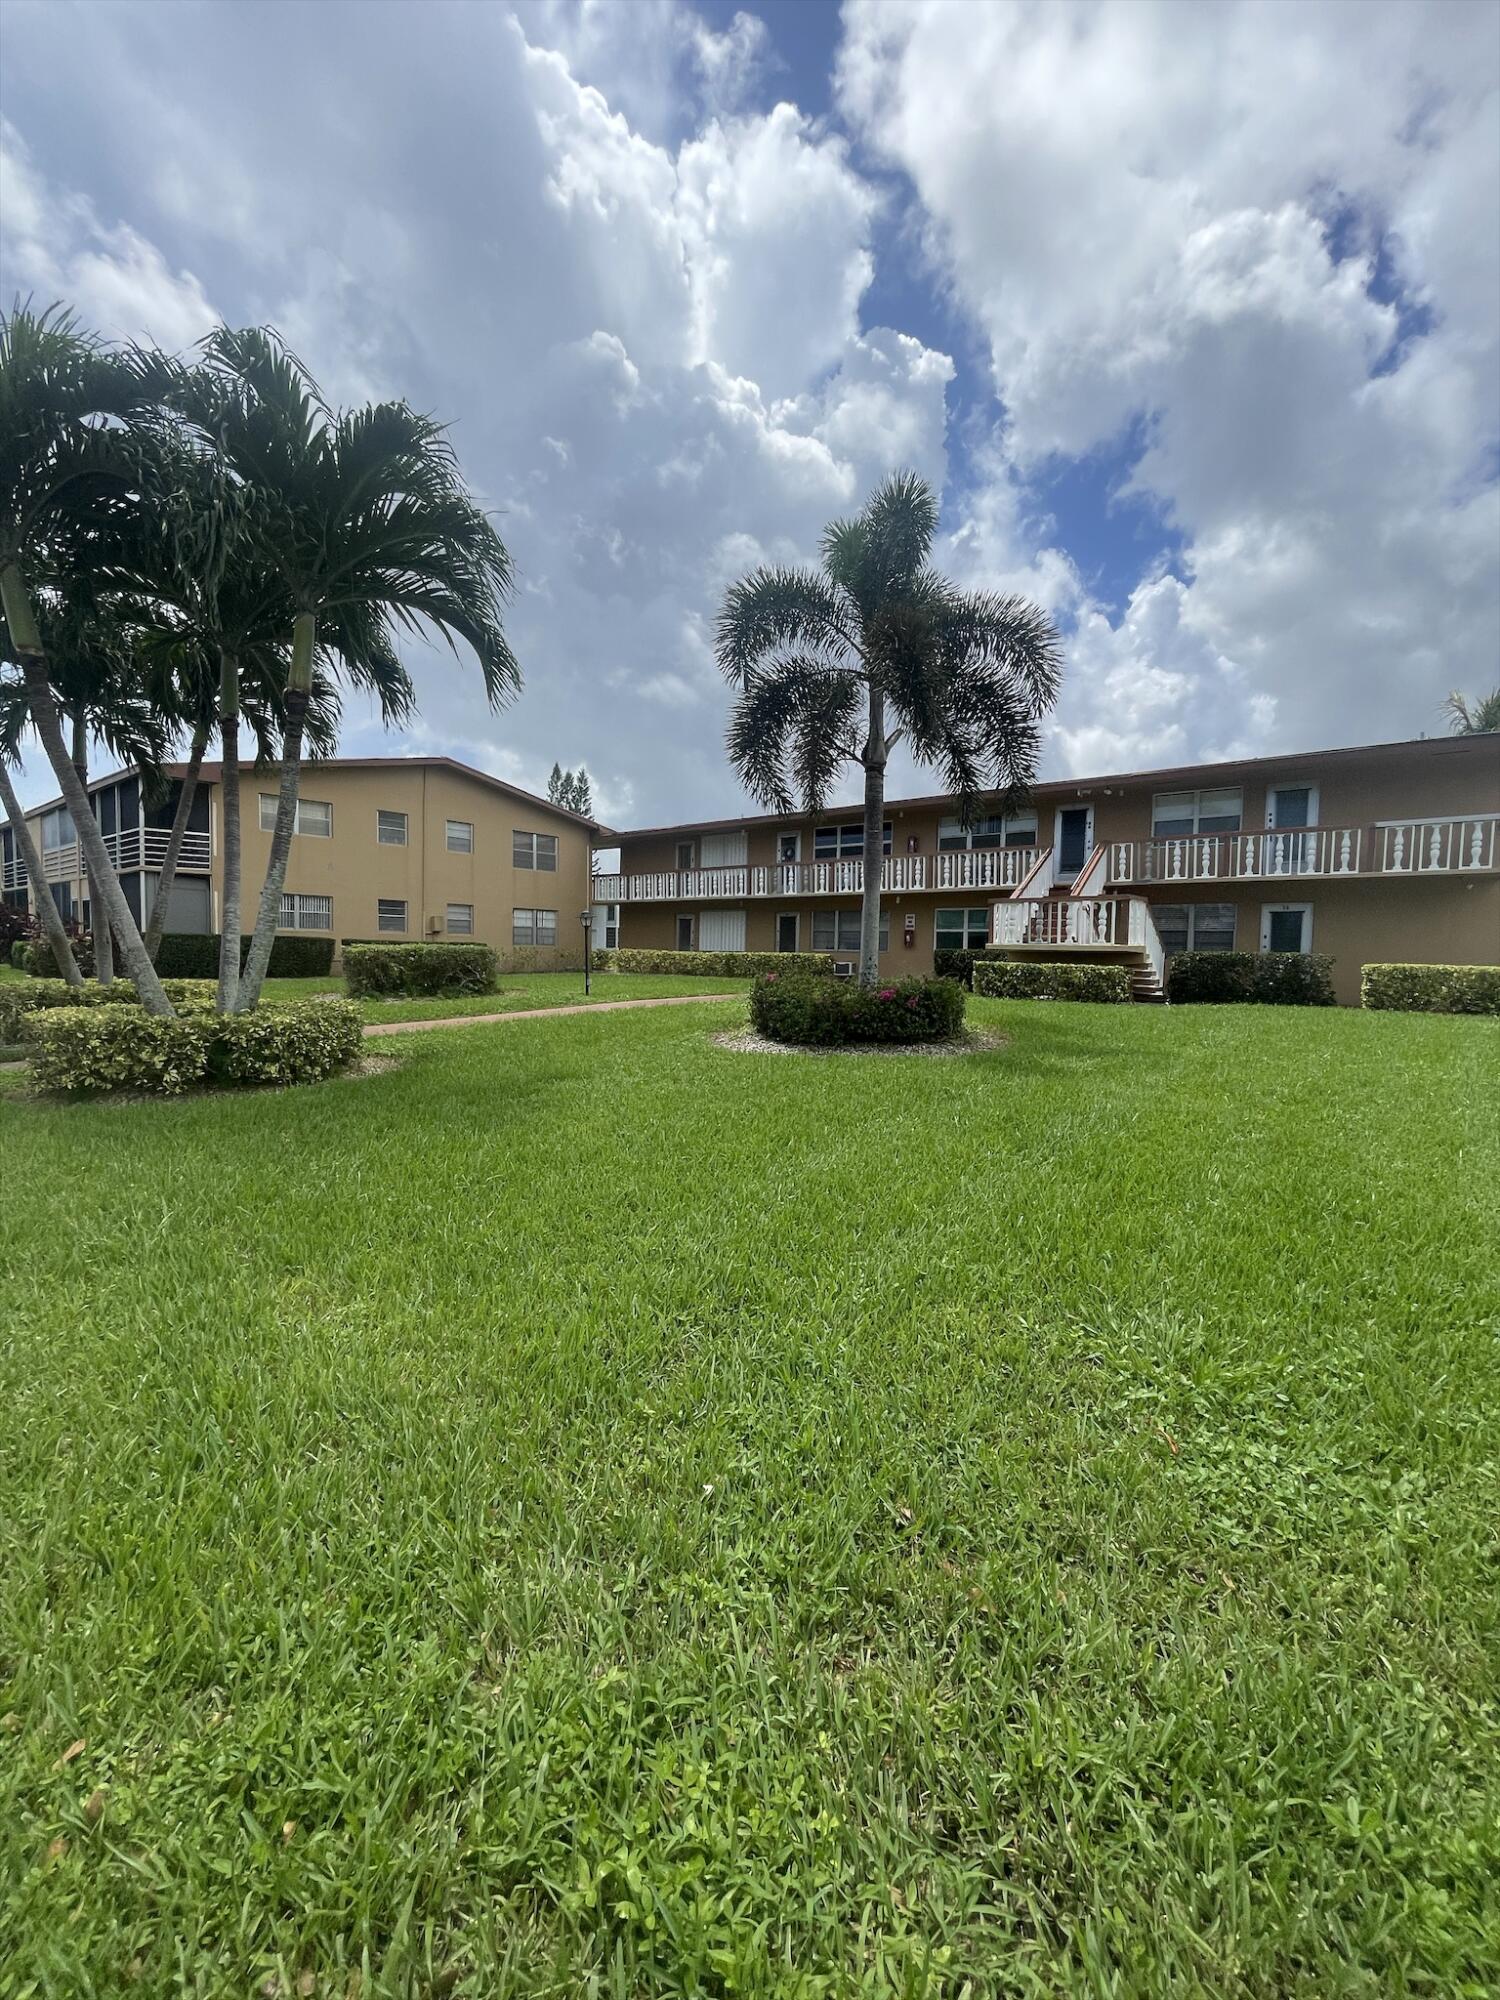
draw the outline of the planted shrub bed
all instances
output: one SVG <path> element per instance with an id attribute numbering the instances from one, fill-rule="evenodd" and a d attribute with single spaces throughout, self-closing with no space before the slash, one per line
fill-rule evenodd
<path id="1" fill-rule="evenodd" d="M 963 988 L 951 980 L 915 978 L 883 983 L 871 989 L 816 973 L 776 971 L 757 977 L 751 992 L 750 1009 L 753 1026 L 769 1039 L 808 1047 L 868 1043 L 917 1043 L 951 1038 L 962 1030 L 965 1000 Z"/>
<path id="2" fill-rule="evenodd" d="M 973 968 L 974 990 L 983 996 L 1006 999 L 1030 999 L 1114 1003 L 1128 1002 L 1131 998 L 1131 976 L 1124 967 L 1108 964 L 994 960 L 977 959 Z"/>
<path id="3" fill-rule="evenodd" d="M 1168 963 L 1167 999 L 1174 1003 L 1236 1003 L 1319 1006 L 1336 1005 L 1331 975 L 1331 960 L 1325 956 L 1299 953 L 1188 952 L 1177 953 Z"/>
<path id="4" fill-rule="evenodd" d="M 711 952 L 617 948 L 595 950 L 592 956 L 593 970 L 629 973 L 740 978 L 794 972 L 832 975 L 833 956 L 820 953 L 795 953 Z"/>
<path id="5" fill-rule="evenodd" d="M 374 945 L 349 942 L 344 948 L 343 963 L 346 986 L 351 997 L 386 996 L 416 997 L 491 992 L 495 987 L 499 963 L 493 947 L 479 943 L 437 942 Z"/>
<path id="6" fill-rule="evenodd" d="M 46 1011 L 34 1027 L 33 1081 L 40 1089 L 74 1096 L 124 1091 L 174 1095 L 198 1086 L 228 1088 L 318 1081 L 347 1068 L 361 1052 L 363 1022 L 359 1011 L 350 1001 L 321 997 L 305 1001 L 267 1005 L 248 1015 L 224 1016 L 199 1011 L 168 1020 L 149 1015 L 136 1004 L 69 1007 Z"/>
<path id="7" fill-rule="evenodd" d="M 0 987 L 0 1043 L 18 1043 L 33 1039 L 37 1023 L 48 1013 L 62 1008 L 140 1007 L 138 992 L 128 981 L 117 981 L 108 987 L 90 983 L 74 988 L 61 979 L 37 979 L 24 983 L 8 983 Z M 178 1011 L 212 1011 L 216 992 L 214 980 L 163 980 L 162 985 L 168 999 Z"/>
<path id="8" fill-rule="evenodd" d="M 1465 1014 L 1500 1015 L 1500 966 L 1474 966 L 1394 963 L 1364 965 L 1361 975 L 1361 1003 L 1365 1009 Z"/>
<path id="9" fill-rule="evenodd" d="M 217 980 L 220 944 L 217 934 L 167 934 L 162 938 L 155 962 L 159 977 Z M 334 948 L 332 937 L 286 935 L 273 938 L 267 977 L 320 977 L 330 973 Z M 52 950 L 45 938 L 37 938 L 11 954 L 18 968 L 39 977 L 56 977 L 57 970 Z M 86 977 L 94 971 L 92 940 L 87 937 L 74 943 L 75 958 Z M 245 935 L 241 942 L 241 964 L 247 957 L 252 939 Z"/>

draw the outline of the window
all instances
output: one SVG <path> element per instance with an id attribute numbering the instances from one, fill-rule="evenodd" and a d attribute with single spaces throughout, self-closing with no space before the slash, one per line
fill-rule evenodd
<path id="1" fill-rule="evenodd" d="M 1169 956 L 1182 951 L 1228 951 L 1234 949 L 1236 912 L 1233 904 L 1220 903 L 1175 904 L 1152 904 L 1150 910 L 1165 954 Z"/>
<path id="2" fill-rule="evenodd" d="M 938 846 L 940 851 L 1005 847 L 1031 847 L 1037 845 L 1038 825 L 1036 811 L 1031 810 L 1006 816 L 992 815 L 977 819 L 966 829 L 957 816 L 942 818 L 939 823 Z"/>
<path id="3" fill-rule="evenodd" d="M 937 950 L 983 950 L 988 942 L 989 916 L 988 908 L 981 907 L 937 909 L 935 923 L 935 946 Z"/>
<path id="4" fill-rule="evenodd" d="M 53 852 L 73 842 L 75 835 L 75 828 L 71 816 L 65 806 L 45 813 L 41 821 L 41 844 L 43 853 Z"/>
<path id="5" fill-rule="evenodd" d="M 513 866 L 518 869 L 555 872 L 558 864 L 558 841 L 555 835 L 514 830 L 513 835 Z"/>
<path id="6" fill-rule="evenodd" d="M 692 840 L 676 842 L 676 871 L 681 872 L 691 871 L 694 865 L 695 849 Z"/>
<path id="7" fill-rule="evenodd" d="M 408 845 L 408 817 L 405 812 L 377 810 L 377 840 L 380 845 L 404 846 Z"/>
<path id="8" fill-rule="evenodd" d="M 602 941 L 604 949 L 616 949 L 619 945 L 620 925 L 618 904 L 608 904 L 603 906 Z"/>
<path id="9" fill-rule="evenodd" d="M 377 908 L 378 916 L 377 927 L 379 932 L 404 934 L 407 930 L 407 902 L 403 899 L 383 899 L 378 899 Z"/>
<path id="10" fill-rule="evenodd" d="M 295 809 L 294 832 L 299 835 L 331 837 L 332 827 L 332 803 L 299 798 Z M 278 795 L 261 793 L 259 797 L 259 825 L 262 832 L 273 832 L 276 826 Z"/>
<path id="11" fill-rule="evenodd" d="M 861 821 L 816 828 L 814 835 L 814 856 L 818 859 L 861 858 L 864 850 L 864 829 Z M 892 822 L 886 821 L 883 828 L 883 853 L 888 856 L 892 851 Z"/>
<path id="12" fill-rule="evenodd" d="M 472 853 L 474 849 L 474 832 L 472 823 L 449 819 L 445 823 L 445 842 L 448 852 Z"/>
<path id="13" fill-rule="evenodd" d="M 455 935 L 473 935 L 473 905 L 458 903 L 448 903 L 445 909 L 445 927 L 448 934 Z"/>
<path id="14" fill-rule="evenodd" d="M 557 943 L 557 912 L 553 910 L 515 908 L 513 912 L 513 943 L 517 946 L 555 947 Z"/>
<path id="15" fill-rule="evenodd" d="M 1236 787 L 1155 795 L 1153 799 L 1153 838 L 1239 831 L 1242 817 L 1242 791 Z"/>
<path id="16" fill-rule="evenodd" d="M 813 912 L 812 931 L 812 949 L 816 952 L 858 953 L 860 947 L 861 914 L 859 910 L 832 910 L 818 909 Z M 879 950 L 889 950 L 889 913 L 883 909 L 880 916 Z"/>
<path id="17" fill-rule="evenodd" d="M 287 893 L 282 893 L 279 926 L 283 929 L 315 931 L 326 931 L 332 929 L 332 900 L 330 896 Z"/>

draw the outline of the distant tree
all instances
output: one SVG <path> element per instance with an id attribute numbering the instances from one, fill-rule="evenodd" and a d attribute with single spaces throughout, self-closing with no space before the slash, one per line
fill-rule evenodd
<path id="1" fill-rule="evenodd" d="M 591 781 L 585 767 L 580 766 L 576 772 L 565 769 L 555 761 L 548 781 L 547 794 L 549 802 L 586 817 L 591 817 L 593 812 Z"/>
<path id="2" fill-rule="evenodd" d="M 1500 687 L 1472 702 L 1458 691 L 1450 692 L 1443 705 L 1449 718 L 1451 731 L 1461 735 L 1500 732 Z"/>
<path id="3" fill-rule="evenodd" d="M 792 811 L 799 792 L 807 811 L 819 810 L 841 766 L 852 760 L 864 773 L 864 884 L 859 977 L 866 986 L 877 982 L 885 765 L 903 733 L 917 762 L 937 766 L 965 821 L 983 794 L 1018 800 L 1035 775 L 1040 718 L 1055 699 L 1060 673 L 1060 644 L 1048 616 L 1022 598 L 962 592 L 928 565 L 939 512 L 931 488 L 913 473 L 899 472 L 880 485 L 860 515 L 830 524 L 822 536 L 822 570 L 762 568 L 730 588 L 718 621 L 716 648 L 719 667 L 739 692 L 726 736 L 731 761 L 750 794 L 777 812 Z M 887 736 L 888 714 L 902 726 Z"/>

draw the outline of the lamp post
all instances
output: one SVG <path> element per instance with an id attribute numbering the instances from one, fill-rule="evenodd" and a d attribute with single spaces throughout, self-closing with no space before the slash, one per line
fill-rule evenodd
<path id="1" fill-rule="evenodd" d="M 591 946 L 592 912 L 591 908 L 587 908 L 581 913 L 580 920 L 583 929 L 584 947 L 585 995 L 587 999 L 590 993 Z"/>

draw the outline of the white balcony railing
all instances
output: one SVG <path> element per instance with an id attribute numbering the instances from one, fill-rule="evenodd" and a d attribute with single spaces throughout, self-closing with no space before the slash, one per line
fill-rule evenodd
<path id="1" fill-rule="evenodd" d="M 1112 883 L 1159 884 L 1323 878 L 1488 871 L 1496 868 L 1498 815 L 1479 815 L 1458 818 L 1393 822 L 1369 827 L 1321 827 L 1162 838 L 1109 844 L 1107 876 Z"/>
<path id="2" fill-rule="evenodd" d="M 1145 925 L 1150 921 L 1144 899 L 1124 897 L 1048 897 L 999 900 L 992 909 L 990 945 L 1010 949 L 1044 949 L 1121 950 L 1146 948 Z"/>
<path id="3" fill-rule="evenodd" d="M 603 902 L 626 903 L 857 896 L 863 893 L 864 865 L 861 858 L 752 866 L 602 875 L 595 878 L 595 898 Z M 1019 886 L 1037 858 L 1037 848 L 1016 848 L 889 857 L 882 864 L 881 893 L 984 891 L 1009 893 Z"/>
<path id="4" fill-rule="evenodd" d="M 133 828 L 103 835 L 104 843 L 112 863 L 120 874 L 161 867 L 165 859 L 169 830 Z M 42 851 L 43 878 L 49 882 L 79 880 L 86 869 L 80 844 L 75 840 Z M 184 834 L 178 864 L 183 872 L 207 872 L 211 864 L 211 839 L 207 832 L 188 831 Z M 18 856 L 6 873 L 5 887 L 24 887 L 26 871 Z"/>

